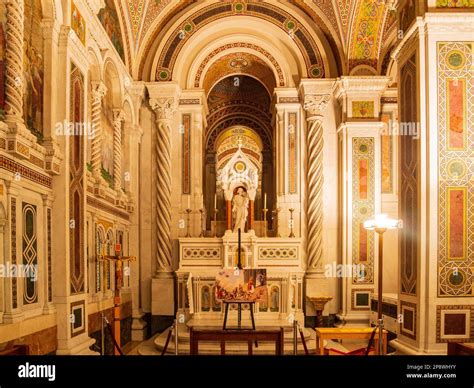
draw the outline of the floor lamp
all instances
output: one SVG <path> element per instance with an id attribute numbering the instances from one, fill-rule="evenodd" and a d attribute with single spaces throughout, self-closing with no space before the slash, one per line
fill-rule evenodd
<path id="1" fill-rule="evenodd" d="M 375 218 L 364 222 L 364 228 L 368 230 L 374 230 L 378 235 L 378 307 L 378 320 L 377 324 L 378 334 L 378 354 L 383 355 L 383 329 L 382 306 L 383 274 L 383 234 L 389 229 L 397 229 L 402 228 L 402 221 L 388 218 L 386 214 L 380 214 L 375 216 Z"/>

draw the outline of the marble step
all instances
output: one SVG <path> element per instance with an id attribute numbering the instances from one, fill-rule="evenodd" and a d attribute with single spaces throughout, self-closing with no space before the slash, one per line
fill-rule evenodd
<path id="1" fill-rule="evenodd" d="M 208 341 L 199 344 L 199 353 L 205 355 L 220 355 L 220 343 Z M 248 350 L 248 345 L 244 342 L 230 342 L 226 344 L 226 354 L 247 354 Z M 189 332 L 178 332 L 178 346 L 179 354 L 189 354 Z M 274 354 L 275 346 L 273 342 L 260 342 L 257 349 L 254 345 L 253 354 L 269 355 Z M 313 330 L 305 328 L 304 331 L 305 340 L 310 354 L 316 353 L 315 336 Z M 169 330 L 165 330 L 164 332 L 154 337 L 154 342 L 156 350 L 156 354 L 161 354 L 166 342 Z M 285 330 L 284 339 L 284 350 L 285 354 L 293 354 L 293 334 L 292 330 Z M 174 354 L 175 350 L 175 343 L 173 337 L 168 344 L 167 354 Z M 304 354 L 304 348 L 298 333 L 298 354 Z"/>

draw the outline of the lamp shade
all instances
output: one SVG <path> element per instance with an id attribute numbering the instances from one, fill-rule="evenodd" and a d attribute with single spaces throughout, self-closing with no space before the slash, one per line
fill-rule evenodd
<path id="1" fill-rule="evenodd" d="M 402 220 L 393 219 L 389 218 L 386 214 L 377 214 L 374 219 L 368 220 L 364 222 L 364 228 L 368 230 L 383 229 L 398 229 L 403 227 Z"/>

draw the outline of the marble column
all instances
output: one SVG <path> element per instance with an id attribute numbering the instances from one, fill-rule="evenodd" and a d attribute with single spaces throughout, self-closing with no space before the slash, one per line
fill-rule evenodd
<path id="1" fill-rule="evenodd" d="M 153 191 L 155 208 L 153 216 L 155 220 L 154 230 L 155 266 L 155 272 L 151 282 L 152 294 L 151 312 L 152 316 L 165 317 L 169 318 L 175 315 L 174 274 L 173 269 L 172 232 L 171 217 L 173 205 L 172 200 L 172 139 L 176 140 L 179 134 L 176 111 L 179 99 L 180 90 L 177 84 L 170 82 L 168 83 L 157 83 L 147 84 L 148 93 L 150 97 L 149 103 L 155 115 L 155 124 L 152 135 L 152 145 L 154 153 L 154 163 L 153 167 L 154 181 Z"/>
<path id="2" fill-rule="evenodd" d="M 9 123 L 23 124 L 23 99 L 24 81 L 23 76 L 24 72 L 23 65 L 24 19 L 24 0 L 9 0 L 6 4 L 6 40 L 8 43 L 6 49 L 5 62 L 6 60 L 5 89 L 6 121 Z"/>
<path id="3" fill-rule="evenodd" d="M 107 88 L 103 82 L 96 82 L 92 84 L 92 98 L 91 117 L 93 132 L 94 133 L 91 148 L 91 162 L 93 175 L 97 183 L 102 182 L 101 173 L 101 165 L 102 151 L 101 147 L 102 143 L 102 120 L 101 116 L 102 106 L 102 100 L 106 94 Z"/>
<path id="4" fill-rule="evenodd" d="M 120 195 L 122 187 L 122 123 L 125 119 L 125 112 L 121 109 L 117 109 L 113 111 L 113 126 L 114 130 L 113 143 L 113 157 L 114 179 L 114 188 Z"/>
<path id="5" fill-rule="evenodd" d="M 172 277 L 171 227 L 171 130 L 175 108 L 175 100 L 172 96 L 165 98 L 150 99 L 150 104 L 156 116 L 156 130 L 155 151 L 156 165 L 155 186 L 156 204 L 157 208 L 156 213 L 156 239 L 157 243 L 156 262 L 156 277 Z"/>
<path id="6" fill-rule="evenodd" d="M 307 216 L 307 273 L 315 273 L 322 263 L 323 249 L 323 237 L 322 233 L 323 227 L 323 125 L 322 127 L 323 114 L 331 98 L 331 94 L 321 94 L 317 95 L 307 95 L 304 99 L 304 107 L 307 117 L 306 150 L 307 163 L 306 166 L 306 182 L 307 200 L 306 204 Z"/>

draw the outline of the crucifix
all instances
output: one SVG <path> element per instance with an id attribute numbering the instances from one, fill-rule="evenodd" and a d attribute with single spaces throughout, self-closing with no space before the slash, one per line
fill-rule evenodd
<path id="1" fill-rule="evenodd" d="M 120 255 L 122 248 L 120 243 L 115 244 L 115 255 L 105 255 L 103 250 L 100 260 L 107 260 L 115 263 L 115 284 L 114 307 L 114 325 L 113 329 L 115 345 L 114 350 L 114 355 L 118 355 L 121 354 L 120 346 L 120 329 L 121 307 L 120 289 L 122 288 L 123 284 L 123 262 L 126 261 L 131 262 L 136 260 L 136 256 L 124 256 Z"/>

